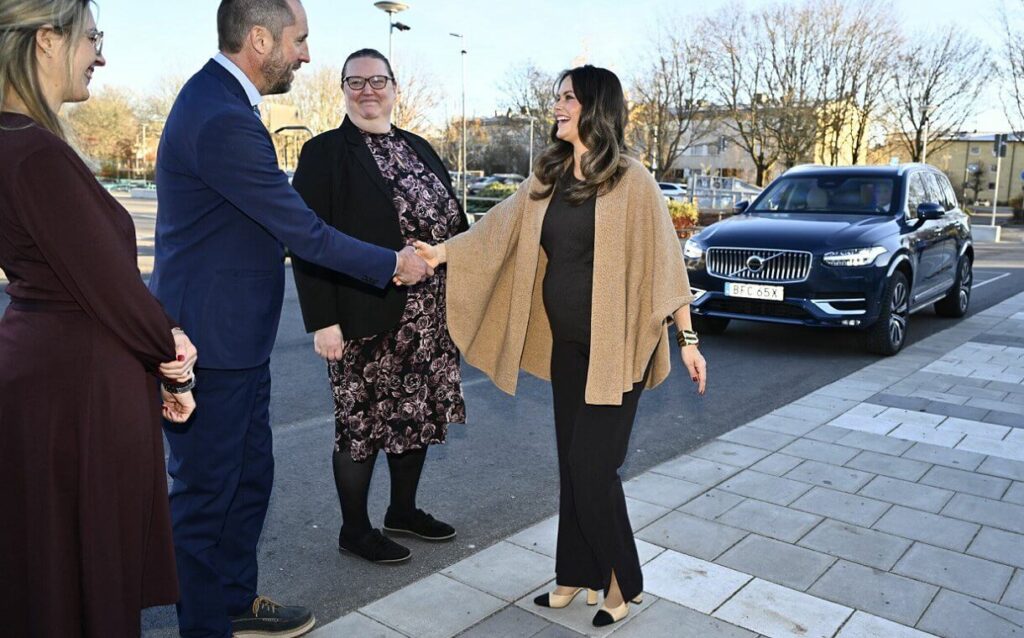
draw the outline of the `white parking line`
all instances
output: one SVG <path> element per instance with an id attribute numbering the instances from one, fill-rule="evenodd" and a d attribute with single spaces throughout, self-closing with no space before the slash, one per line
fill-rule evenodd
<path id="1" fill-rule="evenodd" d="M 982 282 L 973 284 L 972 286 L 972 290 L 979 287 L 989 284 L 1004 278 L 1010 276 L 1011 273 L 1004 273 L 998 276 L 991 279 L 986 280 Z"/>

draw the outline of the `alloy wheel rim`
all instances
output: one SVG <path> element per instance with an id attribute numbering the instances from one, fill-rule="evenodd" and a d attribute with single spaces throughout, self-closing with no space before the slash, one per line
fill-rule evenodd
<path id="1" fill-rule="evenodd" d="M 901 345 L 905 336 L 907 319 L 908 303 L 906 285 L 902 282 L 897 282 L 892 293 L 890 318 L 889 325 L 889 332 L 890 342 L 892 346 L 897 347 Z"/>
<path id="2" fill-rule="evenodd" d="M 961 312 L 967 309 L 972 282 L 972 270 L 968 261 L 964 260 L 961 269 L 959 297 L 959 304 Z"/>

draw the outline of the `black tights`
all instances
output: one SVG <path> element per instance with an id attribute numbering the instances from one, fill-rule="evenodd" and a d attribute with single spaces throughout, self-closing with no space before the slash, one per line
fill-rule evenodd
<path id="1" fill-rule="evenodd" d="M 333 453 L 333 471 L 343 517 L 343 529 L 347 537 L 357 537 L 372 530 L 368 514 L 368 493 L 377 453 L 362 461 L 354 461 L 347 449 Z M 391 495 L 389 511 L 399 516 L 410 514 L 416 509 L 416 495 L 426 455 L 427 447 L 398 454 L 386 453 L 391 481 Z"/>

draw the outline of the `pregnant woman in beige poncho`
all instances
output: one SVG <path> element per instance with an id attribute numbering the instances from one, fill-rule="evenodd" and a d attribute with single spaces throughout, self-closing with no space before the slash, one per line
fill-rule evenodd
<path id="1" fill-rule="evenodd" d="M 562 73 L 557 88 L 551 144 L 537 160 L 533 174 L 512 197 L 495 207 L 468 231 L 434 247 L 419 242 L 416 249 L 432 266 L 448 262 L 448 327 L 468 363 L 484 371 L 500 389 L 514 394 L 519 368 L 552 382 L 560 478 L 560 498 L 555 590 L 534 600 L 540 606 L 565 608 L 582 589 L 605 591 L 605 602 L 592 621 L 599 627 L 623 619 L 643 590 L 642 575 L 618 470 L 624 461 L 642 388 L 656 386 L 669 375 L 671 347 L 667 326 L 670 317 L 676 325 L 682 361 L 703 394 L 707 370 L 693 333 L 688 305 L 692 297 L 678 240 L 658 185 L 640 163 L 623 155 L 627 112 L 621 84 L 613 72 L 587 65 Z M 596 593 L 588 591 L 588 604 L 596 604 Z"/>

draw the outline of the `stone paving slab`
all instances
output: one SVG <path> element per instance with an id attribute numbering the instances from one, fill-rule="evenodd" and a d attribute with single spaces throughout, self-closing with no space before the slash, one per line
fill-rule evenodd
<path id="1" fill-rule="evenodd" d="M 846 463 L 846 467 L 909 481 L 918 481 L 933 467 L 927 463 L 869 451 L 863 451 Z"/>
<path id="2" fill-rule="evenodd" d="M 843 627 L 841 631 L 837 634 L 836 638 L 929 638 L 933 635 L 867 614 L 858 610 Z"/>
<path id="3" fill-rule="evenodd" d="M 919 623 L 918 628 L 946 638 L 1024 638 L 1024 613 L 946 590 L 941 590 Z"/>
<path id="4" fill-rule="evenodd" d="M 784 477 L 825 487 L 854 493 L 871 481 L 874 475 L 866 472 L 811 460 L 807 460 L 786 474 Z"/>
<path id="5" fill-rule="evenodd" d="M 1013 573 L 1012 568 L 986 560 L 916 542 L 913 546 L 892 570 L 895 573 L 936 585 L 962 593 L 995 602 L 1000 599 Z"/>
<path id="6" fill-rule="evenodd" d="M 938 591 L 939 587 L 840 559 L 819 579 L 807 593 L 909 626 L 915 626 Z"/>
<path id="7" fill-rule="evenodd" d="M 706 560 L 712 560 L 747 535 L 746 531 L 684 514 L 679 512 L 672 512 L 636 533 L 636 537 L 654 544 Z"/>
<path id="8" fill-rule="evenodd" d="M 440 574 L 433 574 L 364 607 L 360 611 L 374 620 L 409 636 L 420 638 L 450 638 L 503 608 L 506 604 L 502 600 Z"/>
<path id="9" fill-rule="evenodd" d="M 349 638 L 353 636 L 359 636 L 365 638 L 405 638 L 404 635 L 358 612 L 353 612 L 322 627 L 316 629 L 310 634 L 310 638 Z M 514 638 L 510 634 L 509 638 Z"/>
<path id="10" fill-rule="evenodd" d="M 554 588 L 556 584 L 552 581 L 516 601 L 515 605 L 523 610 L 541 617 L 549 622 L 592 638 L 601 638 L 626 627 L 637 618 L 641 616 L 645 610 L 659 600 L 655 595 L 645 594 L 641 605 L 630 605 L 630 611 L 626 618 L 617 623 L 599 629 L 592 625 L 592 620 L 600 606 L 587 606 L 585 593 L 581 592 L 567 608 L 553 609 L 536 606 L 533 602 L 535 597 Z"/>
<path id="11" fill-rule="evenodd" d="M 899 506 L 894 506 L 873 525 L 874 529 L 905 538 L 956 551 L 964 552 L 974 539 L 980 529 L 980 525 Z"/>
<path id="12" fill-rule="evenodd" d="M 836 521 L 826 520 L 799 541 L 799 545 L 831 555 L 887 571 L 900 559 L 911 545 L 911 541 L 889 534 Z"/>
<path id="13" fill-rule="evenodd" d="M 551 623 L 533 614 L 514 606 L 509 606 L 459 635 L 459 638 L 534 638 L 542 631 L 553 625 Z M 361 634 L 354 633 L 340 638 L 357 638 Z"/>
<path id="14" fill-rule="evenodd" d="M 757 638 L 757 634 L 665 600 L 659 600 L 637 618 L 614 633 L 615 638 L 651 638 L 657 636 L 668 636 L 703 638 Z"/>
<path id="15" fill-rule="evenodd" d="M 705 490 L 704 486 L 668 476 L 654 473 L 645 473 L 623 483 L 623 489 L 626 495 L 630 498 L 671 509 L 680 506 Z"/>
<path id="16" fill-rule="evenodd" d="M 740 471 L 736 466 L 715 462 L 687 455 L 684 455 L 651 468 L 651 472 L 658 473 L 704 486 L 712 486 L 717 484 Z"/>
<path id="17" fill-rule="evenodd" d="M 815 487 L 789 506 L 792 508 L 864 527 L 870 527 L 888 510 L 893 506 L 889 503 L 821 487 Z"/>
<path id="18" fill-rule="evenodd" d="M 644 571 L 645 590 L 660 598 L 684 605 L 697 611 L 709 614 L 719 607 L 752 579 L 751 575 L 670 550 L 668 550 L 647 565 Z"/>
<path id="19" fill-rule="evenodd" d="M 721 523 L 783 541 L 794 542 L 804 535 L 821 521 L 821 517 L 768 503 L 754 500 L 746 500 L 716 519 Z"/>
<path id="20" fill-rule="evenodd" d="M 877 476 L 862 489 L 858 493 L 862 495 L 904 506 L 936 513 L 940 511 L 955 496 L 952 491 L 891 478 L 882 476 Z"/>
<path id="21" fill-rule="evenodd" d="M 719 489 L 723 491 L 780 505 L 787 505 L 801 496 L 813 487 L 805 483 L 749 470 L 744 471 L 728 479 L 720 484 Z"/>
<path id="22" fill-rule="evenodd" d="M 832 638 L 852 613 L 852 609 L 758 579 L 755 579 L 713 614 L 716 617 L 749 630 L 777 638 Z"/>
<path id="23" fill-rule="evenodd" d="M 446 569 L 440 573 L 451 578 L 509 602 L 513 602 L 549 579 L 554 570 L 554 560 L 550 557 L 523 548 L 508 542 L 501 542 L 470 556 Z"/>
<path id="24" fill-rule="evenodd" d="M 681 512 L 705 519 L 712 520 L 723 514 L 745 500 L 744 497 L 717 489 L 712 489 L 696 497 L 676 510 Z"/>
<path id="25" fill-rule="evenodd" d="M 835 558 L 829 555 L 757 535 L 752 533 L 715 560 L 718 564 L 730 567 L 740 572 L 801 591 L 806 590 L 835 562 Z"/>
<path id="26" fill-rule="evenodd" d="M 1024 569 L 1024 535 L 1017 534 L 988 527 L 983 527 L 976 537 L 967 551 L 970 555 L 988 559 L 992 561 Z"/>

